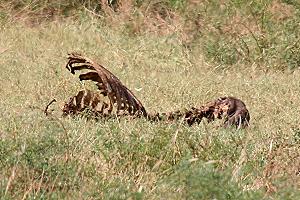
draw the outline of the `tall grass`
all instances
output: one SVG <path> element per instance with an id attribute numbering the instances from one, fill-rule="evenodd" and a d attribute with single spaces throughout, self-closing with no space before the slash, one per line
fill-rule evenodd
<path id="1" fill-rule="evenodd" d="M 206 62 L 205 51 L 194 41 L 190 46 L 182 40 L 182 32 L 159 34 L 151 31 L 137 34 L 129 34 L 128 26 L 114 26 L 87 14 L 81 13 L 77 20 L 67 19 L 45 23 L 35 26 L 29 26 L 21 22 L 12 24 L 9 19 L 2 19 L 0 34 L 0 64 L 2 71 L 0 78 L 0 196 L 4 199 L 182 199 L 294 199 L 300 198 L 299 165 L 299 115 L 300 75 L 298 69 L 292 72 L 271 70 L 267 72 L 258 68 L 251 63 L 244 63 L 242 67 L 233 67 L 224 69 Z M 241 131 L 219 128 L 220 122 L 208 123 L 204 122 L 196 126 L 188 127 L 180 123 L 151 123 L 143 119 L 96 121 L 80 118 L 62 118 L 59 106 L 80 89 L 93 87 L 87 83 L 82 84 L 64 68 L 66 61 L 66 53 L 77 51 L 97 60 L 120 78 L 136 95 L 143 103 L 148 112 L 167 111 L 198 106 L 219 96 L 228 95 L 239 97 L 246 103 L 251 115 L 251 127 Z M 50 116 L 46 117 L 43 112 L 45 105 L 54 98 L 59 102 L 52 106 L 54 110 Z"/>
<path id="2" fill-rule="evenodd" d="M 206 60 L 215 64 L 222 68 L 231 66 L 238 67 L 250 65 L 267 70 L 273 69 L 278 70 L 293 70 L 299 67 L 300 63 L 299 55 L 300 5 L 298 1 L 275 0 L 262 1 L 258 0 L 245 1 L 241 0 L 231 1 L 199 1 L 167 0 L 155 2 L 147 0 L 141 1 L 136 0 L 124 1 L 97 1 L 93 0 L 61 1 L 17 1 L 12 0 L 0 4 L 6 11 L 0 13 L 0 18 L 5 18 L 11 16 L 18 19 L 27 18 L 30 24 L 36 24 L 46 20 L 62 20 L 62 17 L 82 18 L 82 12 L 88 12 L 103 20 L 108 24 L 116 27 L 125 26 L 125 32 L 135 35 L 147 32 L 152 32 L 160 34 L 180 33 L 180 41 L 187 47 L 194 51 L 201 50 L 201 54 L 205 55 Z"/>

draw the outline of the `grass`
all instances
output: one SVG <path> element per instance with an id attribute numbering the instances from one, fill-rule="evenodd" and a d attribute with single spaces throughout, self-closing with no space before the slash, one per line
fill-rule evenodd
<path id="1" fill-rule="evenodd" d="M 23 23 L 10 23 L 4 19 L 0 31 L 0 64 L 2 68 L 0 93 L 0 196 L 4 199 L 298 199 L 300 195 L 299 169 L 300 143 L 299 135 L 300 87 L 300 70 L 289 71 L 263 70 L 252 64 L 242 63 L 243 67 L 222 68 L 207 62 L 201 48 L 197 44 L 191 52 L 182 42 L 181 33 L 158 35 L 150 32 L 135 35 L 129 34 L 126 26 L 118 27 L 107 25 L 98 19 L 83 15 L 76 21 L 66 19 L 60 22 L 54 21 L 35 26 L 28 26 Z M 88 84 L 82 84 L 64 68 L 66 61 L 66 54 L 73 51 L 78 51 L 89 57 L 94 58 L 118 76 L 136 95 L 143 103 L 148 112 L 167 111 L 198 106 L 217 97 L 227 95 L 238 97 L 246 103 L 251 115 L 251 127 L 240 131 L 218 128 L 220 121 L 209 124 L 205 121 L 198 126 L 188 127 L 180 123 L 152 123 L 143 119 L 96 121 L 80 118 L 62 118 L 59 106 L 80 89 L 93 87 Z M 50 117 L 44 116 L 43 109 L 54 97 L 59 102 L 52 106 L 54 110 Z"/>

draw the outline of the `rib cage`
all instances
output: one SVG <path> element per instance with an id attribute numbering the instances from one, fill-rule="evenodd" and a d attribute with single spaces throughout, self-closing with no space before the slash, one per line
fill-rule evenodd
<path id="1" fill-rule="evenodd" d="M 76 53 L 72 53 L 67 55 L 69 60 L 66 67 L 72 74 L 75 74 L 75 71 L 79 71 L 85 69 L 91 70 L 89 72 L 80 74 L 79 77 L 80 81 L 85 80 L 90 80 L 96 82 L 97 87 L 100 91 L 100 94 L 104 96 L 108 96 L 110 102 L 108 102 L 108 111 L 107 109 L 108 114 L 112 113 L 112 112 L 115 107 L 116 114 L 119 115 L 124 112 L 130 115 L 147 116 L 147 112 L 141 103 L 127 87 L 122 84 L 120 80 L 109 71 L 102 66 L 91 60 Z"/>
<path id="2" fill-rule="evenodd" d="M 69 115 L 76 115 L 81 113 L 88 109 L 90 109 L 91 113 L 96 117 L 104 117 L 109 116 L 110 112 L 109 109 L 109 104 L 103 99 L 101 97 L 98 93 L 95 93 L 89 90 L 82 90 L 78 92 L 78 94 L 70 98 L 68 102 L 66 103 L 65 104 L 62 110 L 64 116 Z"/>
<path id="3" fill-rule="evenodd" d="M 216 119 L 224 119 L 224 127 L 235 126 L 237 129 L 249 126 L 250 116 L 245 104 L 241 100 L 234 97 L 221 97 L 215 100 L 209 102 L 198 108 L 193 107 L 188 110 L 152 114 L 148 114 L 141 103 L 128 88 L 121 83 L 121 81 L 110 72 L 102 66 L 89 59 L 78 54 L 69 54 L 69 60 L 66 67 L 73 74 L 78 70 L 88 69 L 90 72 L 80 74 L 79 76 L 80 80 L 90 80 L 95 81 L 100 93 L 93 92 L 88 90 L 79 91 L 77 95 L 73 96 L 69 100 L 64 106 L 62 110 L 64 116 L 69 115 L 77 115 L 83 113 L 87 108 L 94 117 L 106 117 L 130 115 L 139 117 L 142 116 L 151 121 L 172 121 L 181 120 L 191 126 L 196 123 L 199 124 L 203 118 L 206 118 L 208 122 L 214 121 Z"/>

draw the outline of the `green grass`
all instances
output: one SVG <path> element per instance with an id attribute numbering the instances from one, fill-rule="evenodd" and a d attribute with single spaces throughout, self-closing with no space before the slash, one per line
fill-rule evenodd
<path id="1" fill-rule="evenodd" d="M 188 8 L 189 11 L 186 15 L 188 22 L 192 21 L 198 24 L 197 30 L 194 34 L 194 40 L 200 41 L 203 52 L 207 59 L 223 68 L 230 66 L 239 67 L 253 65 L 263 69 L 276 69 L 278 70 L 299 68 L 300 64 L 299 53 L 299 39 L 300 5 L 298 1 L 291 1 L 269 0 L 264 1 L 254 0 L 248 1 L 236 0 L 234 1 L 224 1 L 221 3 L 218 1 L 212 1 Z M 191 43 L 190 46 L 199 46 L 199 43 Z"/>
<path id="2" fill-rule="evenodd" d="M 45 0 L 36 1 L 28 0 L 21 1 L 12 0 L 0 3 L 0 7 L 3 11 L 0 10 L 0 19 L 6 19 L 15 18 L 33 26 L 42 22 L 55 20 L 60 21 L 67 17 L 77 19 L 81 19 L 87 12 L 105 21 L 107 25 L 114 26 L 120 28 L 120 24 L 126 28 L 125 32 L 134 35 L 139 35 L 150 32 L 158 34 L 177 34 L 181 43 L 188 48 L 194 51 L 200 51 L 206 60 L 217 65 L 221 68 L 234 67 L 247 67 L 249 64 L 267 70 L 271 69 L 282 70 L 293 70 L 299 68 L 300 62 L 299 54 L 300 50 L 299 42 L 300 4 L 297 0 L 257 0 L 243 1 L 245 0 L 205 1 L 163 0 L 156 2 L 148 0 L 135 0 L 124 2 L 117 0 L 111 0 L 100 2 L 97 0 L 90 0 L 62 1 L 54 0 L 50 2 Z"/>
<path id="3" fill-rule="evenodd" d="M 106 25 L 101 21 L 82 15 L 78 21 L 66 20 L 59 22 L 51 22 L 32 27 L 19 23 L 2 22 L 0 32 L 0 64 L 1 68 L 0 83 L 0 196 L 5 199 L 176 199 L 298 199 L 300 195 L 299 187 L 300 145 L 299 133 L 300 89 L 300 74 L 298 70 L 290 71 L 262 70 L 251 64 L 244 63 L 242 67 L 223 68 L 207 63 L 200 46 L 195 45 L 192 51 L 188 50 L 182 42 L 181 33 L 159 35 L 151 33 L 145 33 L 133 36 L 123 27 L 114 27 Z M 220 122 L 208 123 L 204 121 L 199 125 L 188 127 L 180 123 L 152 123 L 143 119 L 96 121 L 80 118 L 61 118 L 60 106 L 80 89 L 93 87 L 89 83 L 82 84 L 65 69 L 66 54 L 73 51 L 78 51 L 104 65 L 117 76 L 130 88 L 143 103 L 148 112 L 167 111 L 199 106 L 210 100 L 225 95 L 236 96 L 245 102 L 251 114 L 251 127 L 241 131 L 219 128 Z M 54 109 L 52 116 L 46 117 L 43 112 L 45 107 L 54 97 L 59 102 L 50 107 Z"/>

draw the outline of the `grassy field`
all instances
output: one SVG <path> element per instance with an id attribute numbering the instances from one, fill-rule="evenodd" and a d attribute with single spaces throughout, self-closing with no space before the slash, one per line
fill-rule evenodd
<path id="1" fill-rule="evenodd" d="M 229 67 L 209 62 L 202 48 L 198 45 L 201 40 L 193 41 L 192 48 L 186 46 L 182 39 L 182 31 L 163 34 L 148 32 L 133 35 L 128 29 L 128 25 L 112 26 L 86 14 L 74 19 L 67 19 L 43 23 L 37 26 L 30 26 L 26 23 L 2 19 L 0 31 L 0 94 L 0 199 L 251 199 L 300 199 L 300 99 L 300 71 L 295 67 L 291 70 L 277 70 L 280 66 L 273 69 L 268 66 L 264 68 L 265 61 L 258 64 L 254 58 L 250 62 L 238 62 Z M 245 102 L 251 114 L 251 126 L 244 130 L 224 129 L 218 127 L 221 122 L 208 123 L 204 121 L 199 125 L 188 127 L 181 123 L 152 123 L 143 119 L 96 121 L 80 118 L 61 117 L 60 106 L 80 89 L 93 87 L 88 83 L 83 84 L 65 68 L 67 52 L 80 52 L 104 65 L 135 93 L 144 105 L 148 112 L 168 111 L 198 106 L 221 96 L 236 96 Z M 45 107 L 54 97 L 58 102 L 50 107 L 54 109 L 51 116 L 45 116 L 43 112 Z"/>

